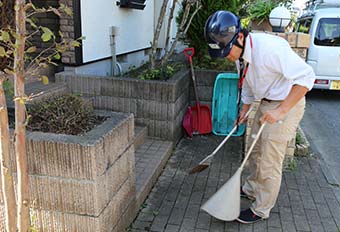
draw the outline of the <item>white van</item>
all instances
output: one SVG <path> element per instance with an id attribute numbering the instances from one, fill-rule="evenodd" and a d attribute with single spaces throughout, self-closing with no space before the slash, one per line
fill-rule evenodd
<path id="1" fill-rule="evenodd" d="M 313 68 L 316 75 L 316 80 L 313 88 L 322 89 L 340 90 L 340 0 L 338 5 L 336 4 L 327 4 L 323 0 L 320 4 L 312 5 L 313 9 L 308 11 L 299 18 L 297 24 L 296 31 L 310 34 L 310 47 L 308 50 L 307 59 L 307 63 Z"/>

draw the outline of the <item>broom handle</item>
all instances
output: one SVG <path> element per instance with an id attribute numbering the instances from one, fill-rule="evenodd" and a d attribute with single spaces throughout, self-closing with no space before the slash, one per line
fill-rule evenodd
<path id="1" fill-rule="evenodd" d="M 238 126 L 238 124 L 234 126 L 234 127 L 227 136 L 219 145 L 212 153 L 200 162 L 201 163 L 203 163 L 210 158 L 216 154 L 219 150 L 231 136 L 236 130 Z M 252 104 L 250 108 L 245 115 L 245 118 L 247 118 L 253 109 L 254 108 L 254 104 L 253 106 Z"/>
<path id="2" fill-rule="evenodd" d="M 266 122 L 264 122 L 261 126 L 249 149 L 239 169 L 243 170 L 243 168 L 253 149 L 255 145 L 263 130 L 266 124 Z"/>

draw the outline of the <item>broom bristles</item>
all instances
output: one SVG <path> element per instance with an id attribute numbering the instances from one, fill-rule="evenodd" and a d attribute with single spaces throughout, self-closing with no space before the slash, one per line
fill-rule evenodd
<path id="1" fill-rule="evenodd" d="M 210 166 L 207 164 L 201 164 L 197 166 L 192 169 L 189 173 L 190 174 L 192 174 L 200 172 L 204 170 L 208 167 Z"/>

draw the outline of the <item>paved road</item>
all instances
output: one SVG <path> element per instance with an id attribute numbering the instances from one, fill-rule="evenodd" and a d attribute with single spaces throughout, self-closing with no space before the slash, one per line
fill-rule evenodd
<path id="1" fill-rule="evenodd" d="M 340 91 L 329 91 L 313 90 L 307 94 L 307 102 L 306 111 L 303 119 L 301 125 L 311 145 L 313 152 L 318 154 L 320 158 L 324 160 L 324 164 L 329 167 L 330 175 L 326 175 L 329 182 L 338 182 L 336 184 L 340 184 Z"/>

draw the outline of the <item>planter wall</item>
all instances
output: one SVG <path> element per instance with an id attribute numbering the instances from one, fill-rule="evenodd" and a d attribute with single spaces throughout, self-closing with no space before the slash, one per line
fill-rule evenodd
<path id="1" fill-rule="evenodd" d="M 143 124 L 148 126 L 149 136 L 157 137 L 169 140 L 176 141 L 181 137 L 183 132 L 181 124 L 183 117 L 187 109 L 189 92 L 188 88 L 190 81 L 188 70 L 179 72 L 167 81 L 157 81 L 141 80 L 133 78 L 101 77 L 80 75 L 70 72 L 63 72 L 56 74 L 56 82 L 65 82 L 72 93 L 80 93 L 86 98 L 91 99 L 95 108 L 101 109 L 105 109 L 122 112 L 133 113 L 137 123 Z"/>
<path id="2" fill-rule="evenodd" d="M 196 70 L 195 73 L 197 88 L 198 97 L 201 104 L 203 104 L 207 105 L 211 107 L 212 103 L 213 92 L 215 80 L 217 76 L 222 71 L 206 70 Z M 195 105 L 195 98 L 194 91 L 192 83 L 190 83 L 190 103 L 191 105 Z"/>
<path id="3" fill-rule="evenodd" d="M 35 132 L 27 133 L 27 146 L 28 168 L 30 178 L 31 206 L 36 219 L 35 224 L 39 231 L 79 231 L 83 232 L 104 231 L 120 231 L 124 226 L 124 220 L 128 220 L 135 211 L 136 195 L 134 169 L 134 147 L 133 143 L 134 131 L 134 119 L 132 114 L 108 112 L 104 114 L 110 118 L 83 136 L 78 136 Z M 12 168 L 15 173 L 14 153 L 13 157 Z M 4 231 L 4 226 L 0 225 L 0 230 Z M 5 222 L 3 217 L 0 222 Z M 3 202 L 2 195 L 0 201 Z"/>

